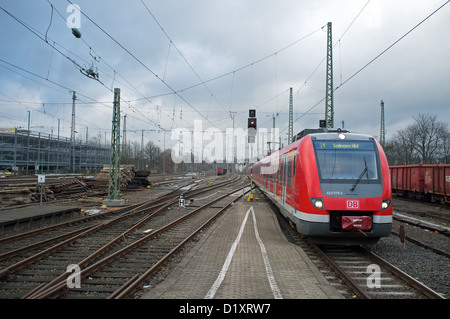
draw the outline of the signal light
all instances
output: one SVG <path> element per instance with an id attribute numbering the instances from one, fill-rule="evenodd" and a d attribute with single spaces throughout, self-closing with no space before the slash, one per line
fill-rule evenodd
<path id="1" fill-rule="evenodd" d="M 249 118 L 248 121 L 248 128 L 252 128 L 256 129 L 257 127 L 257 123 L 256 118 Z"/>
<path id="2" fill-rule="evenodd" d="M 326 126 L 326 120 L 319 120 L 319 127 L 322 128 L 326 128 L 327 124 Z"/>
<path id="3" fill-rule="evenodd" d="M 255 143 L 255 140 L 257 124 L 256 118 L 248 118 L 248 142 L 251 143 Z"/>

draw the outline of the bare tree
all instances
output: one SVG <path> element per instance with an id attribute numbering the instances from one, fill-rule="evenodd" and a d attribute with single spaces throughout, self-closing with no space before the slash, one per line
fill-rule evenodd
<path id="1" fill-rule="evenodd" d="M 437 163 L 447 160 L 449 153 L 449 139 L 448 123 L 439 121 L 436 115 L 420 114 L 414 117 L 414 123 L 403 129 L 396 132 L 393 140 L 388 142 L 385 149 L 388 156 L 388 159 L 391 165 L 400 164 L 411 164 L 420 163 L 424 164 Z"/>
<path id="2" fill-rule="evenodd" d="M 436 115 L 419 114 L 418 116 L 414 117 L 415 122 L 412 129 L 416 138 L 416 142 L 414 145 L 415 150 L 417 151 L 422 160 L 422 164 L 429 164 L 438 160 L 437 155 L 439 152 L 439 148 L 444 146 L 442 142 L 448 132 L 447 127 L 447 123 L 438 120 Z"/>
<path id="3" fill-rule="evenodd" d="M 414 130 L 410 124 L 406 129 L 398 131 L 396 134 L 396 138 L 394 144 L 396 148 L 399 153 L 399 158 L 404 162 L 401 164 L 406 164 L 406 165 L 415 163 L 417 160 L 417 156 L 415 156 L 415 146 L 416 138 Z"/>
<path id="4" fill-rule="evenodd" d="M 160 147 L 156 146 L 152 141 L 150 141 L 145 145 L 144 150 L 144 157 L 148 164 L 148 168 L 151 169 L 157 169 L 157 166 L 159 166 L 159 160 L 161 156 L 161 151 Z"/>

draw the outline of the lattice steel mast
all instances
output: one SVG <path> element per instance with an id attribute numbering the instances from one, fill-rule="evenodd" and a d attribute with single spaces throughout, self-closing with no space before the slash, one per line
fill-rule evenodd
<path id="1" fill-rule="evenodd" d="M 114 92 L 113 116 L 112 123 L 111 149 L 109 183 L 107 200 L 121 200 L 120 185 L 120 89 L 115 87 Z"/>
<path id="2" fill-rule="evenodd" d="M 380 135 L 380 143 L 384 148 L 385 144 L 385 125 L 384 108 L 384 102 L 385 101 L 381 100 L 381 118 Z"/>
<path id="3" fill-rule="evenodd" d="M 75 167 L 76 169 L 75 160 L 75 110 L 76 92 L 72 90 L 72 101 L 73 99 L 72 108 L 71 128 L 71 153 L 70 168 L 72 168 L 72 172 L 75 173 Z"/>
<path id="4" fill-rule="evenodd" d="M 332 23 L 328 21 L 327 28 L 327 60 L 326 67 L 327 65 L 326 76 L 326 88 L 325 111 L 325 119 L 327 128 L 334 128 L 334 117 L 333 94 L 333 68 L 332 45 Z"/>
<path id="5" fill-rule="evenodd" d="M 293 90 L 291 86 L 290 90 L 289 109 L 289 118 L 288 137 L 288 144 L 292 143 L 293 139 Z"/>

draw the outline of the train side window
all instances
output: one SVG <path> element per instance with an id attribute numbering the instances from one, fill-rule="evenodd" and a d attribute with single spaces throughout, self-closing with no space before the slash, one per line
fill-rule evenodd
<path id="1" fill-rule="evenodd" d="M 293 167 L 293 176 L 295 176 L 296 170 L 296 156 L 294 156 Z"/>
<path id="2" fill-rule="evenodd" d="M 280 170 L 280 184 L 283 185 L 284 185 L 284 177 L 283 179 L 284 171 L 284 163 L 281 163 Z"/>
<path id="3" fill-rule="evenodd" d="M 279 174 L 277 170 L 274 174 L 274 181 L 277 185 L 278 183 L 278 174 Z"/>
<path id="4" fill-rule="evenodd" d="M 277 184 L 280 184 L 281 186 L 281 164 L 279 161 L 279 164 L 277 174 Z"/>
<path id="5" fill-rule="evenodd" d="M 288 162 L 287 175 L 288 173 L 287 178 L 287 187 L 290 188 L 291 186 L 291 180 L 292 166 L 292 162 Z"/>

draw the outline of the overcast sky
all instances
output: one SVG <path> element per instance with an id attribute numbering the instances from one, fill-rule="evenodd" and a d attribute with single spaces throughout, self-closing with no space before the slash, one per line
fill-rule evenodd
<path id="1" fill-rule="evenodd" d="M 75 0 L 83 14 L 78 19 L 68 0 L 0 0 L 0 22 L 0 128 L 25 127 L 30 113 L 32 130 L 56 135 L 60 119 L 61 136 L 70 137 L 72 91 L 76 91 L 76 128 L 78 137 L 85 138 L 88 127 L 89 137 L 100 136 L 110 142 L 113 96 L 113 88 L 121 88 L 121 114 L 126 116 L 127 140 L 140 142 L 143 129 L 145 143 L 151 140 L 162 147 L 165 132 L 181 127 L 192 129 L 194 120 L 201 120 L 204 128 L 215 127 L 224 130 L 233 126 L 232 116 L 235 116 L 235 127 L 247 128 L 248 109 L 256 109 L 259 127 L 271 128 L 273 115 L 282 138 L 286 137 L 288 122 L 289 88 L 294 88 L 294 132 L 317 127 L 319 120 L 324 118 L 325 102 L 321 101 L 325 95 L 327 23 L 332 22 L 333 34 L 334 94 L 334 124 L 352 131 L 380 136 L 380 100 L 385 102 L 386 134 L 387 140 L 398 130 L 412 123 L 413 117 L 421 113 L 436 115 L 444 122 L 450 121 L 449 51 L 450 4 L 443 7 L 364 69 L 362 68 L 448 0 L 196 0 Z M 74 37 L 67 25 L 67 20 L 78 24 L 82 38 Z M 98 81 L 79 72 L 91 68 L 99 74 Z M 169 148 L 170 134 L 166 134 L 166 143 Z"/>

